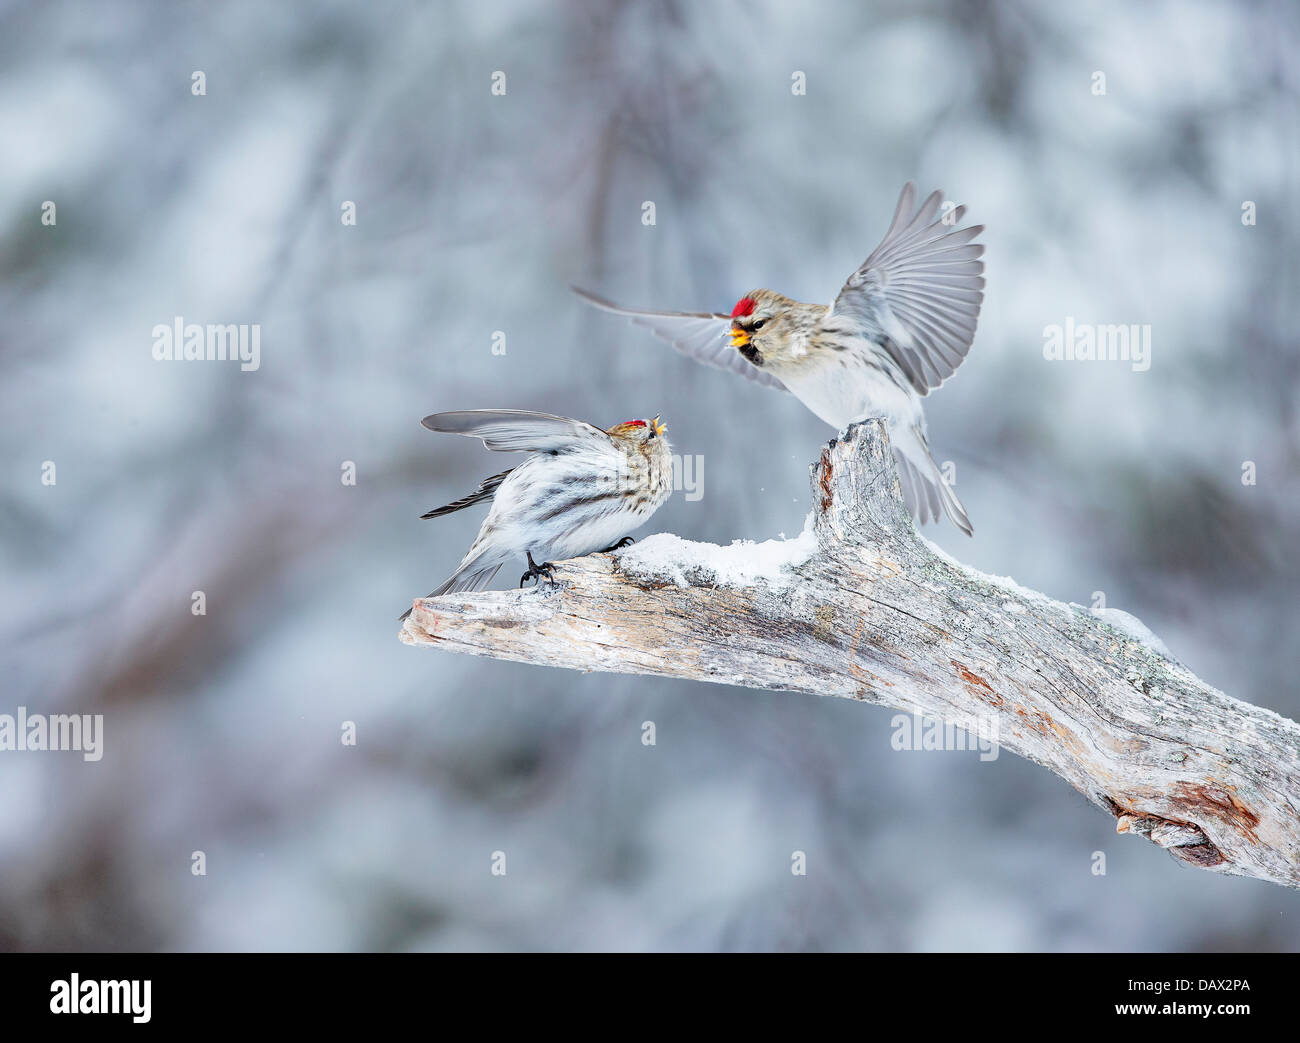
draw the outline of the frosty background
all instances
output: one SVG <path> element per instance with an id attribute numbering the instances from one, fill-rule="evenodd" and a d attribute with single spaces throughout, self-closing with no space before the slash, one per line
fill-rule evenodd
<path id="1" fill-rule="evenodd" d="M 986 225 L 987 300 L 970 360 L 926 405 L 936 458 L 952 461 L 977 537 L 930 526 L 925 533 L 963 561 L 1067 600 L 1134 612 L 1196 673 L 1240 699 L 1299 715 L 1300 359 L 1296 352 L 1297 12 L 1295 4 L 827 3 L 10 3 L 0 8 L 0 348 L 3 370 L 3 711 L 104 713 L 106 754 L 0 753 L 0 947 L 8 949 L 946 949 L 1297 949 L 1300 894 L 1188 868 L 1134 837 L 1048 772 L 1006 754 L 893 752 L 888 709 L 684 682 L 549 671 L 401 646 L 395 617 L 455 567 L 483 512 L 418 520 L 510 461 L 418 426 L 432 410 L 501 406 L 559 411 L 604 424 L 663 411 L 677 451 L 704 456 L 704 499 L 674 497 L 648 528 L 716 542 L 797 533 L 808 508 L 807 467 L 832 433 L 796 401 L 691 362 L 567 295 L 570 281 L 645 307 L 724 308 L 758 284 L 826 301 L 882 235 L 904 180 L 943 189 Z M 262 324 L 261 368 L 153 361 L 151 329 L 180 315 L 190 322 Z M 1066 321 L 1152 325 L 1152 367 L 1045 361 L 1043 329 Z M 808 852 L 808 877 L 790 875 L 794 849 Z M 657 746 L 640 744 L 644 720 L 657 722 Z M 504 879 L 488 871 L 495 850 L 509 858 Z M 340 743 L 342 721 L 356 722 L 358 745 Z"/>

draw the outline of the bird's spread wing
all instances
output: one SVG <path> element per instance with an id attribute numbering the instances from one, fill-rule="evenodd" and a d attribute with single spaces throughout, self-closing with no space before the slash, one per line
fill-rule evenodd
<path id="1" fill-rule="evenodd" d="M 599 309 L 622 316 L 671 344 L 677 351 L 702 363 L 739 374 L 760 384 L 780 390 L 786 390 L 784 384 L 769 373 L 751 363 L 729 344 L 728 335 L 732 320 L 730 316 L 716 313 L 648 312 L 625 308 L 589 292 L 573 287 L 573 292 L 588 303 Z"/>
<path id="2" fill-rule="evenodd" d="M 555 452 L 586 445 L 609 449 L 613 444 L 611 437 L 603 431 L 585 422 L 543 413 L 518 410 L 468 410 L 437 413 L 423 418 L 422 425 L 430 430 L 480 438 L 488 449 L 506 452 Z"/>
<path id="3" fill-rule="evenodd" d="M 983 245 L 971 243 L 984 226 L 954 230 L 966 209 L 958 206 L 946 218 L 937 216 L 943 194 L 936 190 L 913 212 L 915 186 L 910 182 L 904 187 L 886 236 L 857 271 L 848 279 L 832 306 L 831 314 L 852 319 L 872 342 L 880 345 L 903 371 L 912 385 L 922 396 L 940 385 L 960 364 L 971 347 L 983 298 Z"/>

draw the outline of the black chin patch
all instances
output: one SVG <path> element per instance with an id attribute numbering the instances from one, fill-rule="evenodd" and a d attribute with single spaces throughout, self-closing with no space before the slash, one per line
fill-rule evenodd
<path id="1" fill-rule="evenodd" d="M 763 363 L 763 357 L 760 351 L 751 344 L 753 343 L 748 343 L 738 348 L 739 352 L 750 362 L 756 366 L 761 366 Z"/>

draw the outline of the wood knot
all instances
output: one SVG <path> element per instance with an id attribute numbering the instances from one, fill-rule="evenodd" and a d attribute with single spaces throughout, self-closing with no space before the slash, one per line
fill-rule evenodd
<path id="1" fill-rule="evenodd" d="M 1256 828 L 1259 823 L 1259 817 L 1226 787 L 1212 785 L 1180 782 L 1175 787 L 1170 802 L 1174 807 L 1185 811 L 1188 818 L 1194 820 L 1209 818 L 1215 819 L 1234 829 L 1253 844 L 1259 843 Z"/>
<path id="2" fill-rule="evenodd" d="M 823 449 L 820 466 L 819 485 L 821 493 L 820 507 L 823 514 L 829 513 L 833 504 L 833 491 L 831 485 L 833 466 L 831 462 L 830 447 Z"/>

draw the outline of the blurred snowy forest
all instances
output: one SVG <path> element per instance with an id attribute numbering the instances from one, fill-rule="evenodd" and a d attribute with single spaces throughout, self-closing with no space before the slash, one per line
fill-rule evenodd
<path id="1" fill-rule="evenodd" d="M 701 684 L 548 671 L 399 645 L 396 616 L 453 569 L 483 512 L 424 522 L 420 513 L 469 491 L 505 459 L 418 426 L 434 410 L 498 406 L 550 410 L 604 424 L 663 412 L 676 450 L 704 457 L 702 500 L 675 496 L 646 529 L 717 542 L 798 533 L 808 508 L 807 468 L 832 432 L 796 401 L 682 359 L 648 335 L 583 307 L 569 282 L 645 307 L 723 309 L 756 285 L 826 302 L 884 232 L 903 181 L 942 188 L 986 226 L 987 300 L 970 360 L 926 405 L 935 456 L 952 462 L 976 538 L 942 525 L 925 533 L 958 559 L 1065 600 L 1132 611 L 1199 675 L 1234 696 L 1300 718 L 1300 374 L 1296 213 L 1300 7 L 1292 3 L 823 2 L 75 3 L 0 3 L 0 365 L 3 369 L 3 711 L 104 713 L 106 755 L 0 752 L 0 949 L 1300 949 L 1300 894 L 1190 869 L 1130 836 L 1053 775 L 1007 754 L 893 751 L 890 709 Z M 152 359 L 152 327 L 186 322 L 261 324 L 261 367 Z M 1151 325 L 1152 365 L 1045 361 L 1043 328 L 1067 321 Z M 807 877 L 791 875 L 794 850 L 807 852 Z"/>

